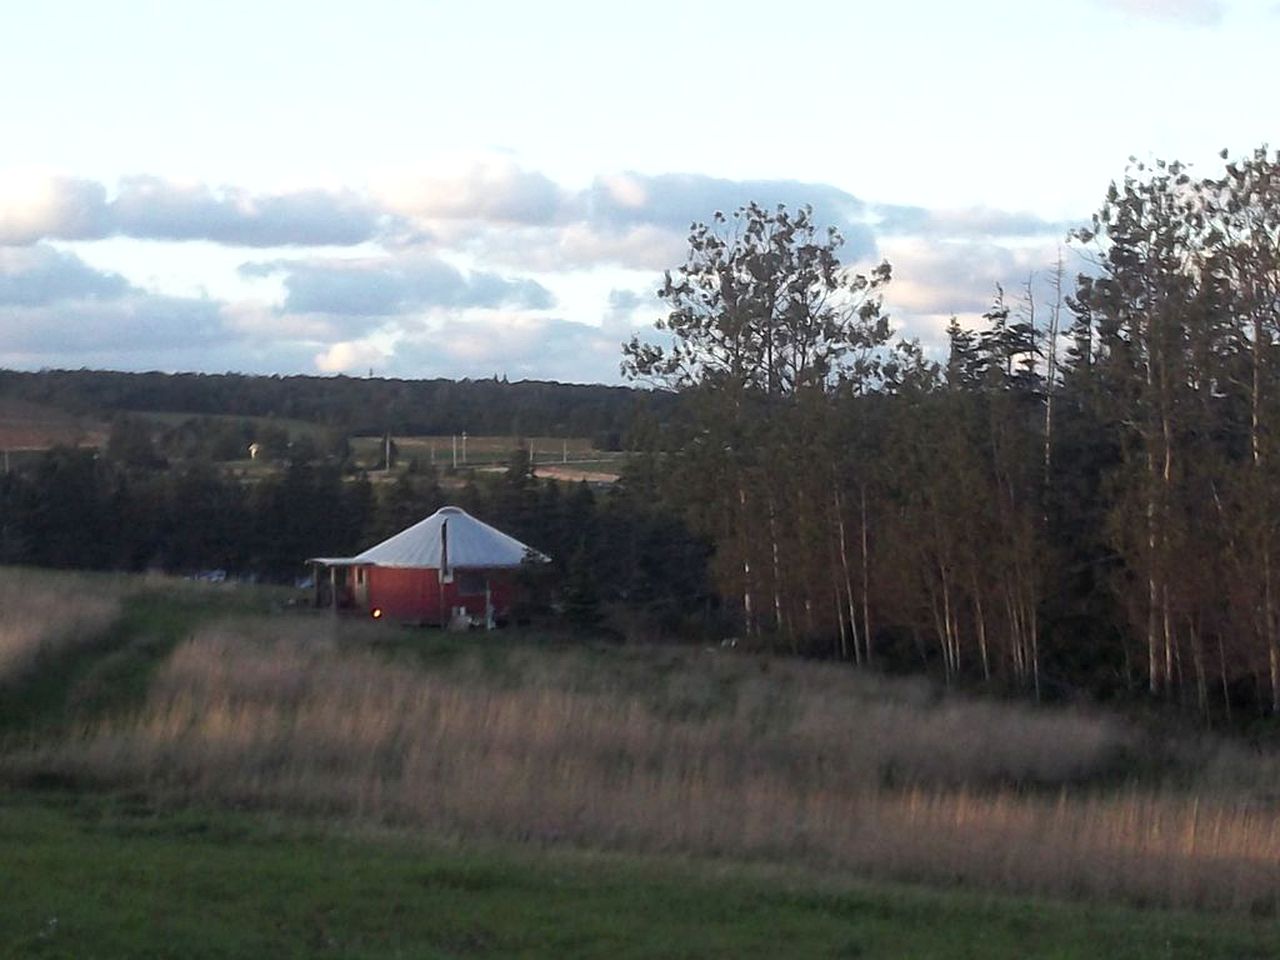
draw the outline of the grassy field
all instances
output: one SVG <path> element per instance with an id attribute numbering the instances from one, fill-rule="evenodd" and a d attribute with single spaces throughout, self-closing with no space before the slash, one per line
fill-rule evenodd
<path id="1" fill-rule="evenodd" d="M 75 416 L 55 407 L 27 402 L 9 397 L 0 397 L 0 451 L 41 450 L 58 444 L 98 447 L 105 442 L 107 428 L 105 424 L 93 418 Z"/>
<path id="2" fill-rule="evenodd" d="M 1273 924 L 1244 919 L 1068 904 L 854 881 L 738 862 L 647 858 L 535 847 L 428 840 L 416 834 L 198 809 L 160 811 L 144 802 L 47 796 L 0 799 L 0 843 L 7 852 L 0 899 L 0 957 L 82 958 L 381 957 L 669 958 L 1089 958 L 1266 958 L 1278 955 L 1280 936 Z"/>
<path id="3" fill-rule="evenodd" d="M 174 579 L 0 568 L 0 665 L 0 711 L 0 746 L 21 742 L 56 742 L 67 731 L 131 709 L 143 702 L 155 669 L 204 622 L 229 616 L 272 613 L 293 596 L 291 591 L 268 587 L 217 586 Z"/>
<path id="4" fill-rule="evenodd" d="M 28 686 L 37 671 L 50 672 L 47 668 L 75 653 L 75 647 L 101 637 L 121 614 L 121 585 L 99 578 L 90 588 L 74 592 L 45 575 L 27 571 L 11 571 L 0 582 L 0 670 L 0 689 Z"/>
<path id="5" fill-rule="evenodd" d="M 844 668 L 710 650 L 570 644 L 550 634 L 455 635 L 333 620 L 288 609 L 289 591 L 0 570 L 0 585 L 22 583 L 0 606 L 0 628 L 39 622 L 38 612 L 96 598 L 105 605 L 35 641 L 40 651 L 0 689 L 0 956 L 1016 956 L 1280 956 L 1280 758 L 1225 740 L 1170 745 L 1130 721 L 1102 714 L 942 696 L 926 684 L 866 676 Z"/>
<path id="6" fill-rule="evenodd" d="M 381 626 L 351 624 L 336 631 L 325 618 L 222 621 L 199 629 L 157 668 L 140 709 L 77 728 L 75 735 L 11 754 L 0 767 L 19 782 L 49 779 L 100 789 L 147 788 L 168 799 L 291 810 L 470 835 L 652 852 L 757 858 L 882 876 L 1047 894 L 1277 915 L 1280 902 L 1280 815 L 1265 797 L 1274 786 L 1264 764 L 1255 771 L 1254 793 L 1168 788 L 1124 776 L 1146 749 L 1137 732 L 1103 716 L 955 699 L 935 703 L 927 686 L 859 676 L 843 668 L 704 652 L 540 650 L 501 644 L 467 654 L 385 649 Z"/>

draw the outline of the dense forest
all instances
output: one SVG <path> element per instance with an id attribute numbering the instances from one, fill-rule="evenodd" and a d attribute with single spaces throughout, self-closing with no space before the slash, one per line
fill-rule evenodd
<path id="1" fill-rule="evenodd" d="M 0 375 L 0 390 L 74 409 L 175 410 L 281 416 L 377 431 L 611 433 L 633 450 L 624 479 L 607 493 L 537 481 L 518 454 L 507 474 L 485 479 L 415 470 L 376 485 L 344 461 L 341 445 L 294 454 L 280 474 L 245 485 L 200 455 L 149 463 L 121 439 L 102 456 L 60 449 L 0 480 L 0 560 L 54 565 L 185 570 L 213 566 L 287 579 L 306 555 L 353 550 L 421 518 L 448 498 L 555 556 L 562 607 L 577 624 L 720 640 L 888 670 L 927 671 L 944 680 L 1045 698 L 1151 699 L 1215 724 L 1280 713 L 1280 165 L 1262 149 L 1206 178 L 1176 163 L 1134 164 L 1056 263 L 1045 264 L 1050 297 L 996 290 L 982 326 L 951 325 L 949 355 L 936 358 L 896 335 L 881 303 L 893 275 L 888 263 L 860 275 L 841 265 L 839 234 L 814 222 L 811 211 L 750 206 L 693 226 L 687 263 L 665 276 L 661 346 L 638 338 L 623 347 L 623 371 L 656 391 L 526 384 L 58 373 Z"/>

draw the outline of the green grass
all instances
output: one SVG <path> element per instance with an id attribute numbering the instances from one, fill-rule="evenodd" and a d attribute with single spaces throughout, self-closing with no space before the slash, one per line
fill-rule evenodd
<path id="1" fill-rule="evenodd" d="M 1274 923 L 1033 901 L 900 886 L 872 886 L 849 880 L 727 862 L 694 862 L 520 847 L 431 842 L 411 834 L 367 831 L 258 814 L 154 809 L 135 799 L 13 794 L 0 797 L 0 957 L 132 958 L 311 957 L 608 957 L 614 960 L 645 957 L 1080 958 L 1260 958 L 1280 955 L 1280 932 Z"/>

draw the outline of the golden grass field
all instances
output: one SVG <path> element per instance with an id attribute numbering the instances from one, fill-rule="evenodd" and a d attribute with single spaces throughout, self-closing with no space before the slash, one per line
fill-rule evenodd
<path id="1" fill-rule="evenodd" d="M 1080 898 L 1275 914 L 1280 893 L 1280 812 L 1276 808 L 1277 760 L 1220 744 L 1198 761 L 1194 778 L 1178 784 L 1131 776 L 1149 741 L 1133 725 L 1098 714 L 938 696 L 926 684 L 862 676 L 849 668 L 763 659 L 730 652 L 663 649 L 558 650 L 506 645 L 438 662 L 399 647 L 383 648 L 390 634 L 372 627 L 283 618 L 221 622 L 201 628 L 161 665 L 142 707 L 2 759 L 0 768 L 11 781 L 52 773 L 71 782 L 142 789 L 162 798 L 310 812 L 464 835 L 655 852 L 763 859 L 868 875 Z"/>
<path id="2" fill-rule="evenodd" d="M 42 658 L 96 638 L 121 614 L 121 588 L 109 586 L 103 581 L 88 582 L 75 578 L 51 578 L 48 574 L 8 569 L 0 579 L 0 689 L 36 668 Z"/>

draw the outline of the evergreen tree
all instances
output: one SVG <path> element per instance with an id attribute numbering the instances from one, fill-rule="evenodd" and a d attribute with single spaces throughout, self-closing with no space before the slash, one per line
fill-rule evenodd
<path id="1" fill-rule="evenodd" d="M 598 587 L 593 563 L 584 540 L 577 548 L 569 562 L 567 573 L 561 592 L 565 619 L 577 632 L 586 633 L 599 629 L 603 619 Z"/>

